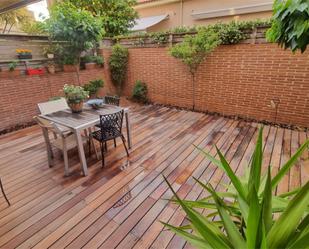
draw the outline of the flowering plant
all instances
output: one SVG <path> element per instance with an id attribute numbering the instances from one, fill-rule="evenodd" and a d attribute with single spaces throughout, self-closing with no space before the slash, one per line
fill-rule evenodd
<path id="1" fill-rule="evenodd" d="M 68 103 L 78 103 L 82 102 L 89 97 L 89 92 L 84 90 L 84 88 L 80 86 L 71 85 L 65 84 L 63 88 L 63 91 L 67 100 Z"/>
<path id="2" fill-rule="evenodd" d="M 32 50 L 26 49 L 16 49 L 16 53 L 19 55 L 30 55 L 32 52 Z"/>

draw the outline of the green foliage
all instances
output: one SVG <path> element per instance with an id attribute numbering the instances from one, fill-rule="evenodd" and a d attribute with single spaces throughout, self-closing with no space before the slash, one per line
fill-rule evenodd
<path id="1" fill-rule="evenodd" d="M 200 64 L 208 54 L 220 44 L 219 36 L 218 35 L 213 28 L 201 28 L 196 35 L 186 35 L 181 43 L 177 44 L 170 49 L 170 54 L 176 58 L 181 59 L 183 63 L 188 66 L 191 73 L 194 74 Z"/>
<path id="2" fill-rule="evenodd" d="M 155 33 L 151 33 L 149 36 L 152 40 L 155 43 L 159 45 L 164 44 L 168 42 L 168 37 L 169 39 L 168 33 L 164 32 L 153 32 Z"/>
<path id="3" fill-rule="evenodd" d="M 82 60 L 83 62 L 88 63 L 95 63 L 101 66 L 103 66 L 104 62 L 104 58 L 101 56 L 95 56 L 87 55 L 83 57 Z"/>
<path id="4" fill-rule="evenodd" d="M 101 79 L 95 79 L 97 80 L 93 80 L 83 86 L 84 90 L 89 92 L 90 95 L 96 95 L 96 94 L 99 89 L 100 88 L 104 87 L 104 81 Z"/>
<path id="5" fill-rule="evenodd" d="M 213 25 L 213 29 L 217 32 L 222 44 L 236 44 L 243 40 L 247 38 L 247 35 L 241 30 L 240 26 L 237 22 L 233 21 L 229 23 L 228 24 L 220 23 Z"/>
<path id="6" fill-rule="evenodd" d="M 13 61 L 8 64 L 9 71 L 14 71 L 16 68 L 18 63 L 16 62 L 18 61 Z"/>
<path id="7" fill-rule="evenodd" d="M 79 8 L 83 8 L 91 12 L 94 16 L 98 16 L 102 18 L 103 22 L 102 24 L 105 31 L 107 37 L 112 37 L 123 34 L 128 32 L 128 29 L 134 26 L 135 20 L 138 16 L 136 10 L 133 8 L 136 3 L 136 0 L 92 0 L 90 5 L 88 1 L 80 0 L 67 0 Z"/>
<path id="8" fill-rule="evenodd" d="M 219 161 L 211 155 L 198 148 L 212 163 L 225 172 L 231 182 L 231 186 L 224 192 L 215 191 L 213 187 L 209 184 L 205 184 L 196 179 L 199 185 L 209 193 L 208 197 L 196 201 L 186 200 L 181 200 L 168 183 L 176 198 L 171 201 L 181 206 L 186 213 L 190 223 L 187 227 L 175 227 L 169 224 L 164 224 L 177 234 L 198 248 L 292 248 L 308 248 L 308 244 L 301 244 L 308 241 L 309 203 L 309 181 L 302 187 L 290 192 L 279 195 L 273 195 L 272 191 L 276 188 L 287 172 L 294 164 L 304 151 L 309 149 L 309 140 L 307 140 L 287 162 L 282 166 L 277 174 L 272 179 L 271 172 L 271 167 L 269 166 L 266 174 L 262 176 L 263 149 L 262 136 L 263 129 L 260 129 L 258 138 L 250 166 L 244 176 L 240 178 L 235 175 L 232 168 L 222 154 L 218 148 Z M 204 210 L 209 211 L 207 216 L 201 215 Z M 216 216 L 216 222 L 212 221 Z M 189 233 L 192 228 L 193 234 Z"/>
<path id="9" fill-rule="evenodd" d="M 121 90 L 125 80 L 127 69 L 128 61 L 128 57 L 129 53 L 127 48 L 124 47 L 119 44 L 115 44 L 112 49 L 112 53 L 109 59 L 109 64 L 111 73 L 111 77 L 112 81 L 117 88 L 119 96 L 121 94 Z"/>
<path id="10" fill-rule="evenodd" d="M 132 95 L 132 99 L 135 101 L 143 103 L 147 103 L 148 101 L 147 95 L 148 93 L 148 89 L 146 84 L 139 80 L 137 80 L 134 86 Z"/>
<path id="11" fill-rule="evenodd" d="M 61 58 L 61 63 L 64 65 L 74 65 L 78 64 L 77 58 L 74 55 L 67 52 L 67 53 L 62 54 L 60 58 Z"/>
<path id="12" fill-rule="evenodd" d="M 80 56 L 81 52 L 89 49 L 94 47 L 98 41 L 102 38 L 104 34 L 104 30 L 102 29 L 103 23 L 101 18 L 95 17 L 89 12 L 85 10 L 78 9 L 73 5 L 69 3 L 64 2 L 62 3 L 55 4 L 50 13 L 50 18 L 45 21 L 45 28 L 47 32 L 50 36 L 51 40 L 56 41 L 63 41 L 67 42 L 63 44 L 63 52 L 65 57 L 70 56 L 74 57 L 76 62 L 80 60 Z"/>
<path id="13" fill-rule="evenodd" d="M 21 8 L 21 9 L 14 10 L 0 14 L 0 23 L 3 35 L 5 33 L 10 33 L 13 27 L 17 25 L 27 25 L 35 21 L 30 11 L 25 8 Z"/>
<path id="14" fill-rule="evenodd" d="M 304 53 L 309 42 L 309 0 L 287 0 L 283 1 L 276 0 L 273 7 L 273 23 L 271 29 L 269 29 L 267 33 L 267 37 L 269 41 L 276 42 L 280 45 L 285 48 L 290 48 L 294 53 L 297 49 Z"/>
<path id="15" fill-rule="evenodd" d="M 63 88 L 63 91 L 68 102 L 69 103 L 79 103 L 83 101 L 89 97 L 89 92 L 84 90 L 84 88 L 80 86 L 69 85 L 65 84 Z"/>

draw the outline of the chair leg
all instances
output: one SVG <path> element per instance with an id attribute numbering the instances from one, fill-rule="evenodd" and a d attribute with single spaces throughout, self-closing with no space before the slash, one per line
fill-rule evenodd
<path id="1" fill-rule="evenodd" d="M 126 151 L 127 157 L 129 157 L 129 153 L 127 148 L 124 136 L 122 135 L 121 137 L 124 147 Z"/>
<path id="2" fill-rule="evenodd" d="M 0 187 L 4 197 L 9 206 L 11 205 L 4 191 L 4 190 L 1 179 L 0 180 Z"/>
<path id="3" fill-rule="evenodd" d="M 116 142 L 116 138 L 114 138 L 114 145 L 115 149 L 117 145 Z"/>
<path id="4" fill-rule="evenodd" d="M 102 166 L 103 169 L 105 166 L 104 150 L 104 146 L 103 142 L 100 142 L 101 152 Z"/>

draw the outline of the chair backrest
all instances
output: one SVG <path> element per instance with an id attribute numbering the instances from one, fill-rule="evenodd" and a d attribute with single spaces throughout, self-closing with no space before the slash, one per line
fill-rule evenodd
<path id="1" fill-rule="evenodd" d="M 62 110 L 69 108 L 67 103 L 65 99 L 63 98 L 59 98 L 61 99 L 46 102 L 40 103 L 38 105 L 39 111 L 40 109 L 41 114 L 48 114 Z"/>
<path id="2" fill-rule="evenodd" d="M 122 129 L 123 118 L 124 112 L 122 109 L 121 111 L 111 114 L 100 115 L 100 126 L 102 135 L 104 138 L 104 134 L 108 133 L 109 134 L 113 134 L 116 132 L 121 133 Z"/>
<path id="3" fill-rule="evenodd" d="M 63 134 L 61 130 L 52 122 L 50 122 L 47 120 L 37 116 L 34 116 L 33 119 L 37 122 L 40 127 L 45 128 L 61 136 L 63 136 Z"/>
<path id="4" fill-rule="evenodd" d="M 118 106 L 119 106 L 120 102 L 120 98 L 116 96 L 105 96 L 104 99 L 105 104 L 113 105 Z"/>

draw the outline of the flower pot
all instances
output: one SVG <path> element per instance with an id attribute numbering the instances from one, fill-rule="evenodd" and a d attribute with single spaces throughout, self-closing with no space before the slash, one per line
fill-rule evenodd
<path id="1" fill-rule="evenodd" d="M 47 56 L 47 58 L 52 59 L 54 58 L 54 54 L 48 53 Z"/>
<path id="2" fill-rule="evenodd" d="M 91 62 L 89 63 L 85 63 L 85 67 L 87 70 L 91 69 L 95 69 L 96 67 L 96 63 Z"/>
<path id="3" fill-rule="evenodd" d="M 40 68 L 36 69 L 27 69 L 26 72 L 27 75 L 42 75 L 44 74 L 44 70 L 43 68 Z"/>
<path id="4" fill-rule="evenodd" d="M 18 54 L 18 59 L 32 59 L 32 54 Z"/>
<path id="5" fill-rule="evenodd" d="M 76 72 L 76 65 L 63 65 L 63 71 L 66 72 Z"/>
<path id="6" fill-rule="evenodd" d="M 78 103 L 70 102 L 68 100 L 68 104 L 72 111 L 72 113 L 78 113 L 82 112 L 83 106 L 83 101 L 82 101 Z"/>
<path id="7" fill-rule="evenodd" d="M 51 66 L 47 66 L 47 69 L 50 74 L 55 74 L 55 70 L 56 72 L 55 67 L 54 65 L 49 65 Z"/>

